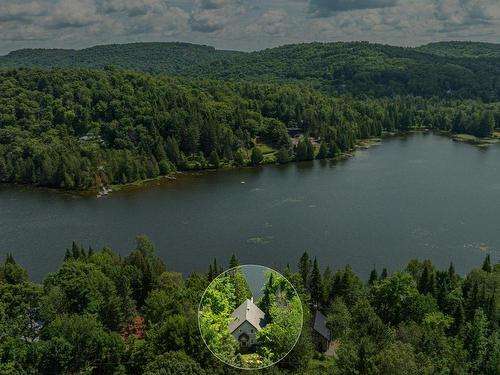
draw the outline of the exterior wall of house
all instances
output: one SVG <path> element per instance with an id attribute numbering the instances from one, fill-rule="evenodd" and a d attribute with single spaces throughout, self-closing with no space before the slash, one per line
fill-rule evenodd
<path id="1" fill-rule="evenodd" d="M 257 343 L 256 336 L 256 329 L 247 321 L 245 321 L 232 333 L 234 337 L 238 340 L 238 339 L 242 333 L 245 333 L 249 338 L 249 348 Z"/>
<path id="2" fill-rule="evenodd" d="M 313 332 L 313 341 L 315 344 L 316 350 L 320 352 L 321 353 L 325 353 L 328 349 L 330 343 L 331 342 L 318 333 L 314 331 Z"/>

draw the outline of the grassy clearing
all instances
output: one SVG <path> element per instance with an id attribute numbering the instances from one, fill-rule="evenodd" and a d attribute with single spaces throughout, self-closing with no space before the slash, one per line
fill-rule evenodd
<path id="1" fill-rule="evenodd" d="M 382 138 L 374 137 L 375 138 L 371 138 L 360 140 L 356 143 L 356 147 L 359 148 L 368 148 L 373 146 L 378 145 L 382 143 Z"/>
<path id="2" fill-rule="evenodd" d="M 268 154 L 274 154 L 277 150 L 266 144 L 262 143 L 257 143 L 256 147 L 265 155 Z"/>
<path id="3" fill-rule="evenodd" d="M 473 135 L 467 134 L 456 134 L 452 135 L 452 139 L 455 141 L 464 142 L 481 146 L 487 146 L 500 143 L 500 132 L 495 132 L 492 137 L 480 138 Z"/>

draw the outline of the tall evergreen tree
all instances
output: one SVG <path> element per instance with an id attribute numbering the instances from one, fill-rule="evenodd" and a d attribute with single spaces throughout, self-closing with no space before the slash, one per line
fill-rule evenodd
<path id="1" fill-rule="evenodd" d="M 307 290 L 309 286 L 310 275 L 311 269 L 311 262 L 309 256 L 307 252 L 304 252 L 299 261 L 299 272 L 301 276 L 304 288 Z"/>
<path id="2" fill-rule="evenodd" d="M 229 264 L 229 268 L 234 268 L 239 266 L 240 264 L 235 254 L 232 254 Z"/>
<path id="3" fill-rule="evenodd" d="M 468 353 L 468 359 L 471 366 L 471 373 L 475 375 L 484 374 L 484 361 L 487 355 L 486 351 L 487 347 L 487 336 L 488 338 L 487 319 L 482 309 L 477 309 L 474 314 L 473 320 L 467 324 L 465 331 L 464 346 Z"/>
<path id="4" fill-rule="evenodd" d="M 453 314 L 453 318 L 452 331 L 453 334 L 458 335 L 461 333 L 465 323 L 465 313 L 463 305 L 464 304 L 460 301 L 457 305 Z"/>
<path id="5" fill-rule="evenodd" d="M 492 268 L 491 263 L 490 254 L 488 254 L 485 259 L 482 266 L 482 270 L 486 272 L 490 273 L 492 272 Z"/>
<path id="6" fill-rule="evenodd" d="M 324 159 L 328 157 L 328 147 L 327 145 L 323 140 L 320 145 L 319 151 L 317 157 L 319 159 Z"/>
<path id="7" fill-rule="evenodd" d="M 448 276 L 450 280 L 450 282 L 452 281 L 455 275 L 455 269 L 453 263 L 450 263 L 450 265 L 448 269 Z"/>
<path id="8" fill-rule="evenodd" d="M 380 276 L 380 280 L 383 280 L 387 278 L 388 276 L 388 272 L 386 268 L 384 267 L 382 271 Z"/>
<path id="9" fill-rule="evenodd" d="M 311 298 L 313 305 L 318 307 L 322 300 L 323 290 L 322 279 L 317 260 L 318 259 L 314 258 L 312 270 L 310 280 L 310 290 Z"/>
<path id="10" fill-rule="evenodd" d="M 369 285 L 373 285 L 378 279 L 378 274 L 375 268 L 373 268 L 370 274 L 368 283 Z"/>

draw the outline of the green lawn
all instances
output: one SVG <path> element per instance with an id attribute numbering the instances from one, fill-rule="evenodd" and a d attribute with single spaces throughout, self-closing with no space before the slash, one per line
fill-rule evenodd
<path id="1" fill-rule="evenodd" d="M 269 154 L 271 154 L 277 151 L 277 150 L 266 144 L 261 143 L 257 143 L 256 147 L 259 148 L 264 155 Z"/>

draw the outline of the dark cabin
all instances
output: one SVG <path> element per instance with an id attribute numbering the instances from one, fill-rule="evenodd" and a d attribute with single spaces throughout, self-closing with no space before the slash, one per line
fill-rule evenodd
<path id="1" fill-rule="evenodd" d="M 313 324 L 313 336 L 316 348 L 320 353 L 325 353 L 329 350 L 331 341 L 331 337 L 330 330 L 327 328 L 326 323 L 327 322 L 326 318 L 320 311 L 316 311 L 316 312 Z"/>

